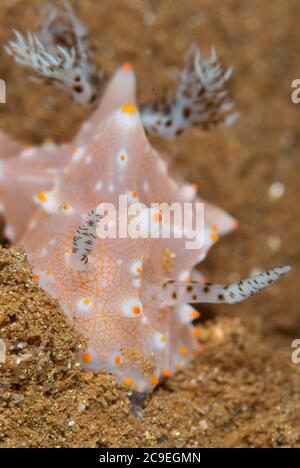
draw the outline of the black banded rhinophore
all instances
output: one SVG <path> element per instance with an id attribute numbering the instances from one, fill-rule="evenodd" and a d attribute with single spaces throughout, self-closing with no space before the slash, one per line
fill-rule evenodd
<path id="1" fill-rule="evenodd" d="M 290 265 L 282 267 L 278 267 L 226 286 L 224 285 L 207 283 L 203 284 L 199 284 L 199 282 L 187 282 L 169 281 L 164 283 L 162 287 L 164 292 L 163 299 L 170 305 L 175 305 L 179 303 L 221 303 L 234 304 L 243 301 L 253 295 L 277 281 L 287 273 L 291 271 Z"/>

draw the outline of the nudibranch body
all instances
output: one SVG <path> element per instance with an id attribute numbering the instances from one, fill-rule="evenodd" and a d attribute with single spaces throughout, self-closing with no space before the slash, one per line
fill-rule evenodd
<path id="1" fill-rule="evenodd" d="M 192 125 L 206 123 L 207 127 L 221 122 L 221 116 L 230 109 L 221 85 L 228 77 L 215 61 L 215 56 L 200 69 L 197 55 L 193 67 L 189 66 L 182 80 L 189 85 L 178 91 L 171 106 L 161 109 L 151 106 L 139 111 L 136 103 L 134 71 L 127 63 L 115 73 L 93 115 L 82 127 L 72 143 L 59 146 L 49 142 L 39 147 L 15 149 L 17 154 L 1 161 L 1 179 L 0 198 L 2 210 L 7 224 L 6 233 L 10 239 L 21 243 L 26 249 L 34 270 L 34 277 L 44 289 L 57 298 L 74 327 L 87 338 L 88 346 L 79 356 L 83 368 L 97 372 L 103 370 L 114 373 L 123 385 L 140 392 L 146 392 L 187 364 L 199 351 L 199 330 L 192 323 L 200 315 L 191 304 L 201 302 L 232 303 L 241 301 L 277 280 L 288 271 L 289 267 L 278 268 L 228 287 L 203 283 L 203 278 L 194 269 L 221 235 L 228 233 L 236 227 L 235 219 L 220 209 L 204 201 L 203 242 L 197 249 L 186 249 L 186 238 L 150 236 L 148 218 L 159 234 L 163 223 L 163 213 L 152 208 L 153 203 L 191 203 L 194 211 L 198 199 L 195 186 L 174 181 L 169 175 L 167 164 L 151 146 L 146 136 L 144 128 L 168 137 Z M 98 234 L 104 217 L 100 207 L 107 202 L 118 208 L 120 195 L 125 196 L 129 206 L 140 202 L 144 206 L 138 213 L 139 224 L 147 235 L 136 238 L 128 237 L 104 238 Z M 171 229 L 185 231 L 185 224 L 178 226 L 174 219 Z M 117 208 L 117 220 L 121 216 Z"/>
<path id="2" fill-rule="evenodd" d="M 155 202 L 186 202 L 186 192 L 192 191 L 195 196 L 195 189 L 187 185 L 177 185 L 168 175 L 166 165 L 147 140 L 135 101 L 135 78 L 132 70 L 126 65 L 118 71 L 110 84 L 99 108 L 75 139 L 77 145 L 68 151 L 67 164 L 55 178 L 52 191 L 47 186 L 35 194 L 35 201 L 41 206 L 31 219 L 27 233 L 21 240 L 29 255 L 29 259 L 34 266 L 34 273 L 42 286 L 58 299 L 75 327 L 88 338 L 89 346 L 80 356 L 83 366 L 96 372 L 102 369 L 115 373 L 121 382 L 139 391 L 146 391 L 156 385 L 163 376 L 171 375 L 178 368 L 185 365 L 199 349 L 197 330 L 191 323 L 199 314 L 193 307 L 180 302 L 175 307 L 167 303 L 159 292 L 165 282 L 170 279 L 189 282 L 193 267 L 204 257 L 219 235 L 230 231 L 235 225 L 234 218 L 208 203 L 205 208 L 206 236 L 204 246 L 197 251 L 185 249 L 185 239 L 96 239 L 89 255 L 87 268 L 80 269 L 72 259 L 73 239 L 78 229 L 88 218 L 90 212 L 102 202 L 109 202 L 118 207 L 118 195 L 127 195 L 128 204 L 139 201 L 148 207 Z M 37 153 L 32 159 L 41 159 L 41 154 Z M 214 229 L 218 226 L 218 235 Z"/>

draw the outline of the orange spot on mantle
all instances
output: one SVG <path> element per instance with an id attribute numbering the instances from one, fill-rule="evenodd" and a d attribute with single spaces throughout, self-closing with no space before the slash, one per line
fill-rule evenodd
<path id="1" fill-rule="evenodd" d="M 152 386 L 153 385 L 157 385 L 159 381 L 159 377 L 157 375 L 153 375 L 151 379 Z"/>
<path id="2" fill-rule="evenodd" d="M 121 357 L 120 356 L 116 356 L 114 360 L 114 361 L 116 365 L 120 365 L 121 363 Z"/>
<path id="3" fill-rule="evenodd" d="M 194 320 L 195 319 L 199 318 L 201 316 L 200 312 L 196 310 L 192 310 L 190 313 L 190 318 Z"/>
<path id="4" fill-rule="evenodd" d="M 124 64 L 123 62 L 122 69 L 123 71 L 127 73 L 130 71 L 131 71 L 132 67 L 132 66 L 129 62 L 125 62 Z"/>
<path id="5" fill-rule="evenodd" d="M 171 370 L 167 368 L 164 368 L 162 372 L 163 376 L 166 377 L 166 378 L 171 376 L 172 374 Z"/>
<path id="6" fill-rule="evenodd" d="M 82 357 L 82 361 L 86 364 L 89 364 L 91 362 L 92 358 L 91 354 L 87 352 L 83 353 Z"/>
<path id="7" fill-rule="evenodd" d="M 213 232 L 210 236 L 211 240 L 215 242 L 218 241 L 219 237 L 217 233 Z"/>
<path id="8" fill-rule="evenodd" d="M 139 306 L 133 306 L 132 308 L 132 312 L 135 314 L 140 314 L 141 310 Z"/>
<path id="9" fill-rule="evenodd" d="M 46 202 L 47 198 L 45 192 L 39 192 L 37 195 L 38 200 L 42 202 Z"/>
<path id="10" fill-rule="evenodd" d="M 179 354 L 183 356 L 187 355 L 188 351 L 186 347 L 184 346 L 180 346 L 178 352 L 179 350 Z"/>
<path id="11" fill-rule="evenodd" d="M 131 103 L 127 103 L 125 104 L 121 107 L 121 108 L 124 113 L 132 114 L 136 112 L 137 110 L 135 104 Z"/>
<path id="12" fill-rule="evenodd" d="M 127 385 L 127 387 L 132 385 L 133 383 L 133 378 L 129 377 L 125 378 L 123 382 L 126 387 Z"/>

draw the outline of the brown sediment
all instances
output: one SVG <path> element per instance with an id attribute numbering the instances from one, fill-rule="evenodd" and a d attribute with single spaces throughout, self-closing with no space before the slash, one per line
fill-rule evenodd
<path id="1" fill-rule="evenodd" d="M 129 363 L 136 363 L 141 370 L 142 374 L 149 377 L 153 374 L 155 366 L 154 360 L 150 358 L 146 359 L 143 356 L 141 352 L 135 349 L 126 348 L 122 347 L 121 352 Z"/>
<path id="2" fill-rule="evenodd" d="M 71 329 L 57 303 L 32 283 L 30 269 L 21 250 L 1 251 L 0 318 L 0 337 L 8 342 L 8 362 L 0 367 L 0 446 L 26 446 L 161 447 L 254 446 L 259 447 L 300 446 L 300 407 L 299 400 L 300 366 L 291 362 L 291 340 L 300 337 L 298 268 L 300 255 L 299 233 L 300 229 L 299 176 L 300 107 L 291 103 L 291 81 L 299 76 L 299 5 L 297 0 L 267 0 L 243 2 L 235 0 L 186 0 L 177 7 L 174 1 L 151 2 L 146 0 L 99 2 L 87 0 L 73 2 L 82 19 L 89 25 L 97 59 L 109 75 L 123 60 L 130 60 L 137 71 L 140 103 L 163 95 L 181 65 L 184 51 L 195 40 L 206 53 L 213 44 L 226 63 L 234 65 L 232 92 L 242 116 L 233 127 L 202 133 L 194 129 L 170 142 L 153 139 L 156 148 L 175 156 L 177 173 L 198 185 L 202 196 L 232 213 L 239 221 L 238 231 L 217 243 L 201 267 L 206 277 L 215 282 L 229 282 L 248 275 L 252 270 L 290 263 L 294 270 L 286 279 L 244 303 L 233 306 L 201 306 L 203 321 L 200 337 L 205 348 L 186 370 L 182 370 L 153 392 L 138 410 L 134 399 L 116 384 L 113 377 L 82 372 L 77 365 L 76 350 L 83 340 Z M 59 141 L 70 139 L 87 114 L 63 94 L 44 85 L 27 82 L 27 70 L 13 64 L 0 47 L 0 76 L 7 82 L 7 104 L 0 107 L 2 129 L 19 140 L 36 143 L 50 136 Z M 35 30 L 40 20 L 38 0 L 2 0 L 0 16 L 0 44 L 12 37 L 11 28 Z M 285 185 L 285 193 L 278 200 L 269 196 L 271 183 L 278 181 Z"/>

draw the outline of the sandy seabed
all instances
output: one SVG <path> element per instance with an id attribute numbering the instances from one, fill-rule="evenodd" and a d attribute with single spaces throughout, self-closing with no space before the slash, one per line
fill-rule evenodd
<path id="1" fill-rule="evenodd" d="M 207 53 L 213 44 L 225 62 L 234 66 L 232 93 L 242 116 L 234 126 L 205 133 L 193 129 L 169 143 L 153 138 L 153 145 L 174 157 L 177 172 L 190 181 L 198 184 L 202 196 L 232 213 L 240 222 L 239 229 L 216 245 L 201 267 L 208 279 L 217 282 L 235 281 L 239 277 L 245 277 L 254 270 L 289 263 L 293 266 L 292 274 L 268 290 L 246 302 L 235 306 L 201 306 L 203 352 L 189 367 L 168 380 L 143 401 L 118 386 L 111 375 L 83 373 L 77 364 L 76 351 L 85 343 L 69 326 L 58 304 L 33 283 L 24 251 L 19 247 L 0 251 L 0 336 L 8 345 L 8 361 L 0 366 L 0 447 L 268 447 L 300 447 L 300 365 L 291 363 L 292 341 L 300 337 L 299 298 L 299 272 L 300 250 L 299 238 L 300 106 L 291 103 L 291 81 L 300 77 L 300 57 L 299 2 L 295 0 L 252 1 L 228 0 L 188 0 L 178 3 L 174 1 L 86 1 L 73 3 L 79 15 L 89 27 L 97 61 L 103 65 L 108 75 L 124 60 L 132 62 L 137 72 L 140 103 L 161 95 L 172 85 L 174 73 L 181 67 L 183 53 L 194 40 Z M 87 115 L 63 94 L 44 85 L 27 82 L 27 71 L 15 65 L 0 49 L 0 76 L 7 82 L 7 104 L 0 107 L 1 129 L 22 142 L 37 143 L 50 136 L 58 142 L 70 139 Z M 2 0 L 0 15 L 1 45 L 12 36 L 11 28 L 34 30 L 40 21 L 39 1 Z M 279 181 L 286 187 L 283 196 L 277 200 L 270 196 L 270 185 Z"/>

